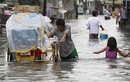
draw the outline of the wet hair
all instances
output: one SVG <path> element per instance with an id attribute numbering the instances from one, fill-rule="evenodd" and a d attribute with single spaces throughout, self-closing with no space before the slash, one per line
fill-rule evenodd
<path id="1" fill-rule="evenodd" d="M 60 25 L 65 26 L 65 22 L 64 19 L 57 19 L 56 24 L 56 25 Z"/>
<path id="2" fill-rule="evenodd" d="M 92 12 L 92 16 L 97 16 L 98 14 L 99 13 L 95 10 L 93 11 Z"/>
<path id="3" fill-rule="evenodd" d="M 115 38 L 114 37 L 110 37 L 108 40 L 107 45 L 108 48 L 109 46 L 109 51 L 117 50 L 117 42 Z"/>

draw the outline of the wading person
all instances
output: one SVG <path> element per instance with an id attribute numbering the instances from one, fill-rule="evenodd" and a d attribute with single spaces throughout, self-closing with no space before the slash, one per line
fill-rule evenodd
<path id="1" fill-rule="evenodd" d="M 103 31 L 105 29 L 103 28 L 100 20 L 97 16 L 98 16 L 98 12 L 96 11 L 92 11 L 92 16 L 94 17 L 90 17 L 87 21 L 87 24 L 86 24 L 89 30 L 89 38 L 92 39 L 98 39 L 99 30 L 99 26 Z"/>
<path id="2" fill-rule="evenodd" d="M 121 16 L 119 11 L 116 17 L 116 24 L 120 25 L 118 26 L 121 27 Z"/>
<path id="3" fill-rule="evenodd" d="M 105 20 L 111 19 L 110 18 L 110 12 L 106 9 L 104 9 L 104 16 Z"/>
<path id="4" fill-rule="evenodd" d="M 71 36 L 71 27 L 67 25 L 65 25 L 65 21 L 62 19 L 57 19 L 56 24 L 57 28 L 53 29 L 48 35 L 48 37 L 50 37 L 57 36 L 59 41 L 58 45 L 60 48 L 59 47 L 60 52 L 59 50 L 60 54 L 61 60 L 65 60 L 73 58 L 77 58 L 78 56 L 77 51 L 74 44 L 72 39 Z"/>
<path id="5" fill-rule="evenodd" d="M 122 28 L 125 28 L 127 19 L 126 12 L 126 10 L 123 6 L 121 14 L 121 24 Z"/>
<path id="6" fill-rule="evenodd" d="M 117 58 L 117 54 L 118 52 L 120 56 L 127 57 L 130 53 L 129 51 L 128 54 L 125 55 L 125 54 L 120 51 L 117 47 L 117 42 L 115 38 L 114 37 L 110 37 L 108 40 L 107 45 L 108 46 L 98 51 L 92 53 L 97 54 L 104 52 L 105 50 L 106 54 L 106 58 L 112 59 L 116 59 Z"/>

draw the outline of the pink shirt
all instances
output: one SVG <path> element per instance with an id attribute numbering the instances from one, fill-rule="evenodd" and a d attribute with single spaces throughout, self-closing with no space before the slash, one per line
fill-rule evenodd
<path id="1" fill-rule="evenodd" d="M 117 51 L 116 50 L 112 51 L 109 51 L 109 48 L 107 46 L 106 51 L 106 58 L 113 59 L 117 58 Z"/>

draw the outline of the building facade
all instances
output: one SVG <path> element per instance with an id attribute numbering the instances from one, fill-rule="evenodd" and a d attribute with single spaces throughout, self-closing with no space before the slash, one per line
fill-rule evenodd
<path id="1" fill-rule="evenodd" d="M 89 11 L 90 14 L 93 10 L 97 10 L 99 13 L 100 14 L 104 13 L 103 12 L 103 8 L 104 4 L 102 0 L 83 0 L 85 4 L 86 10 L 90 10 Z M 79 3 L 81 3 L 80 1 Z"/>
<path id="2" fill-rule="evenodd" d="M 47 13 L 47 17 L 48 15 L 49 17 L 53 15 L 55 15 L 59 18 L 62 18 L 62 14 L 61 11 L 58 10 L 61 9 L 64 11 L 66 11 L 64 14 L 64 18 L 67 19 L 72 19 L 76 17 L 75 3 L 76 0 L 47 0 L 47 11 L 46 9 Z"/>
<path id="3" fill-rule="evenodd" d="M 75 14 L 76 16 L 76 11 L 75 7 L 76 3 L 76 0 L 7 0 L 7 3 L 10 3 L 15 5 L 19 4 L 24 5 L 35 5 L 40 6 L 41 10 L 41 14 L 42 13 L 46 12 L 46 15 L 49 17 L 53 16 L 51 15 L 55 15 L 59 17 L 60 17 L 61 13 L 60 14 L 59 9 L 61 9 L 66 10 L 65 17 L 67 19 L 71 19 L 76 17 Z"/>
<path id="4" fill-rule="evenodd" d="M 117 4 L 122 4 L 123 2 L 123 0 L 101 0 L 107 3 L 113 3 L 113 1 Z"/>
<path id="5" fill-rule="evenodd" d="M 109 11 L 113 11 L 114 9 L 119 7 L 123 5 L 123 0 L 103 0 L 104 4 L 105 2 L 106 7 Z"/>
<path id="6" fill-rule="evenodd" d="M 87 11 L 88 9 L 90 14 L 94 9 L 95 11 L 95 0 L 86 0 L 87 6 Z"/>

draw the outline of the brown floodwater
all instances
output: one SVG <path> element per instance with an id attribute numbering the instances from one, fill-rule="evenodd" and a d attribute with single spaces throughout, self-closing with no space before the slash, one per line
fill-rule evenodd
<path id="1" fill-rule="evenodd" d="M 6 39 L 6 34 L 4 31 L 0 36 L 0 78 L 1 82 L 130 82 L 130 77 L 129 79 L 130 73 L 130 57 L 125 58 L 118 56 L 118 58 L 114 60 L 111 60 L 105 59 L 105 52 L 100 54 L 93 54 L 93 52 L 103 48 L 106 47 L 107 39 L 103 40 L 89 40 L 88 33 L 88 31 L 85 25 L 86 21 L 89 16 L 83 15 L 81 17 L 80 15 L 78 20 L 69 20 L 68 19 L 67 24 L 71 25 L 72 29 L 72 37 L 78 52 L 79 58 L 78 60 L 71 60 L 63 62 L 53 63 L 52 62 L 46 63 L 37 63 L 31 62 L 33 63 L 27 62 L 7 62 L 6 59 L 7 42 Z M 115 19 L 108 20 L 104 20 L 103 16 L 99 16 L 105 29 L 108 34 L 108 37 L 113 36 L 117 39 L 118 47 L 121 50 L 125 53 L 127 53 L 130 48 L 130 37 L 129 39 L 130 33 L 129 28 L 122 30 L 121 31 L 115 23 Z"/>

